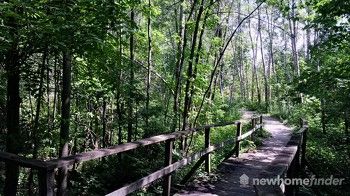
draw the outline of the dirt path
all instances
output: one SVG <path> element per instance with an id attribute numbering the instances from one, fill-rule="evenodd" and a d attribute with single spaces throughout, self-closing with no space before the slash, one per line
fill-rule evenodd
<path id="1" fill-rule="evenodd" d="M 254 188 L 251 184 L 251 179 L 259 176 L 260 173 L 266 169 L 277 156 L 281 153 L 282 147 L 286 146 L 291 137 L 291 128 L 284 125 L 278 119 L 268 116 L 263 116 L 264 128 L 271 133 L 271 137 L 264 140 L 263 145 L 254 152 L 244 153 L 238 158 L 231 157 L 220 164 L 218 169 L 220 177 L 218 181 L 211 183 L 206 182 L 202 183 L 198 183 L 175 195 L 205 196 L 214 195 L 226 196 L 230 195 L 239 196 L 255 196 Z M 243 111 L 242 122 L 248 123 L 251 116 L 255 114 L 253 111 Z M 250 180 L 249 185 L 242 187 L 240 183 L 240 178 L 243 174 L 247 175 Z"/>

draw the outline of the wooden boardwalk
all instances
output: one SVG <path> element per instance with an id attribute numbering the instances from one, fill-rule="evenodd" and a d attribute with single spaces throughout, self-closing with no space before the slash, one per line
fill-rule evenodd
<path id="1" fill-rule="evenodd" d="M 299 171 L 305 169 L 306 160 L 305 156 L 308 126 L 305 122 L 301 120 L 300 129 L 297 134 L 291 134 L 291 129 L 285 126 L 276 119 L 268 116 L 253 116 L 254 112 L 246 111 L 243 114 L 243 120 L 209 125 L 158 135 L 123 144 L 111 146 L 107 148 L 98 149 L 69 156 L 45 161 L 41 160 L 33 159 L 6 152 L 0 152 L 0 161 L 17 164 L 25 168 L 29 168 L 37 170 L 39 175 L 39 195 L 48 196 L 56 195 L 55 186 L 55 170 L 65 167 L 69 167 L 75 164 L 98 159 L 122 153 L 147 146 L 153 145 L 164 144 L 164 166 L 156 171 L 116 190 L 107 195 L 126 195 L 135 191 L 160 179 L 163 181 L 163 195 L 171 195 L 171 174 L 174 172 L 191 163 L 196 162 L 184 180 L 189 178 L 198 168 L 204 162 L 206 172 L 210 172 L 210 154 L 227 145 L 235 144 L 235 148 L 232 149 L 232 153 L 239 154 L 236 150 L 240 145 L 240 143 L 250 137 L 256 131 L 263 127 L 271 133 L 271 137 L 266 139 L 261 146 L 254 152 L 244 153 L 238 157 L 231 157 L 220 164 L 218 172 L 220 176 L 218 181 L 211 183 L 202 182 L 189 186 L 176 195 L 256 195 L 256 190 L 261 195 L 283 195 L 284 187 L 276 186 L 252 186 L 252 178 L 268 178 L 285 175 L 290 178 L 297 176 Z M 186 137 L 195 132 L 204 132 L 204 149 L 175 162 L 172 161 L 174 143 L 176 139 Z M 235 137 L 231 137 L 226 140 L 219 143 L 210 143 L 210 132 L 212 128 L 223 126 L 231 126 L 237 130 Z M 241 123 L 252 123 L 252 128 L 243 134 L 241 134 L 242 127 Z M 298 190 L 294 187 L 286 186 L 286 193 L 292 193 Z M 244 182 L 248 182 L 244 188 L 240 182 L 242 175 L 245 176 Z"/>
<path id="2" fill-rule="evenodd" d="M 274 166 L 273 162 L 276 158 L 284 155 L 285 148 L 291 137 L 292 129 L 284 125 L 277 119 L 269 116 L 263 116 L 264 125 L 264 129 L 271 133 L 271 137 L 266 139 L 263 143 L 263 145 L 253 152 L 245 153 L 241 154 L 239 158 L 231 157 L 220 164 L 218 170 L 219 180 L 212 183 L 205 182 L 193 184 L 187 187 L 183 190 L 175 195 L 183 196 L 188 195 L 188 196 L 217 195 L 252 196 L 256 196 L 255 189 L 252 185 L 252 178 L 259 178 L 263 173 L 272 170 Z M 243 187 L 240 182 L 240 177 L 244 174 L 249 177 L 249 184 Z M 249 119 L 252 114 L 248 112 L 242 117 Z"/>

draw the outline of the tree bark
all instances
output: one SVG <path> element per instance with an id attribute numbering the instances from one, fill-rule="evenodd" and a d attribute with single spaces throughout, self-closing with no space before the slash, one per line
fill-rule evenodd
<path id="1" fill-rule="evenodd" d="M 236 41 L 237 51 L 237 56 L 238 62 L 236 67 L 239 78 L 240 86 L 240 96 L 242 100 L 245 100 L 246 98 L 245 90 L 244 75 L 243 55 L 242 46 L 242 39 L 240 35 L 240 34 L 242 31 L 240 28 L 238 31 L 238 36 Z M 238 8 L 237 22 L 240 22 L 241 20 L 241 1 L 238 1 Z"/>
<path id="2" fill-rule="evenodd" d="M 189 93 L 191 93 L 190 89 L 193 84 L 193 80 L 195 79 L 195 76 L 193 72 L 193 69 L 195 53 L 197 45 L 199 26 L 204 8 L 204 4 L 205 0 L 202 0 L 200 6 L 197 16 L 193 35 L 192 40 L 191 50 L 189 58 L 187 74 L 187 78 L 185 90 L 184 110 L 183 113 L 183 123 L 182 130 L 184 130 L 188 125 L 189 112 L 190 110 L 191 104 L 190 100 L 192 95 Z"/>
<path id="3" fill-rule="evenodd" d="M 326 128 L 327 121 L 326 116 L 326 106 L 325 99 L 323 98 L 321 98 L 321 122 L 323 134 L 326 134 L 327 133 Z"/>
<path id="4" fill-rule="evenodd" d="M 217 69 L 220 64 L 223 57 L 229 44 L 232 40 L 238 29 L 239 28 L 240 28 L 244 21 L 251 17 L 251 16 L 263 3 L 263 2 L 259 4 L 258 5 L 258 6 L 245 17 L 242 19 L 234 30 L 229 37 L 227 41 L 224 45 L 220 50 L 219 56 L 218 57 L 216 61 L 215 59 L 214 67 L 211 73 L 209 84 L 208 88 L 206 90 L 203 95 L 197 114 L 194 121 L 194 125 L 197 120 L 199 116 L 205 101 L 205 99 L 210 91 L 211 90 L 213 81 L 216 74 Z"/>
<path id="5" fill-rule="evenodd" d="M 40 144 L 39 133 L 39 121 L 41 105 L 41 100 L 43 95 L 43 91 L 44 77 L 46 65 L 45 64 L 47 57 L 47 48 L 46 48 L 43 54 L 42 61 L 42 63 L 39 69 L 39 89 L 37 98 L 36 103 L 36 109 L 35 113 L 34 124 L 32 132 L 33 136 L 33 159 L 37 159 L 38 157 L 38 152 Z M 31 168 L 30 173 L 28 179 L 28 195 L 32 195 L 33 191 L 33 186 L 32 188 L 33 180 L 33 171 Z"/>
<path id="6" fill-rule="evenodd" d="M 103 148 L 107 147 L 107 140 L 108 142 L 107 133 L 106 126 L 107 122 L 106 111 L 107 106 L 107 102 L 104 97 L 102 109 L 102 142 Z"/>
<path id="7" fill-rule="evenodd" d="M 298 54 L 296 45 L 297 41 L 297 35 L 296 18 L 296 14 L 295 12 L 296 4 L 295 0 L 292 0 L 291 3 L 291 15 L 289 21 L 289 25 L 291 36 L 291 41 L 293 60 L 294 72 L 299 78 L 300 74 L 300 69 L 298 59 Z"/>
<path id="8" fill-rule="evenodd" d="M 18 47 L 18 25 L 14 17 L 10 17 L 7 22 L 7 26 L 11 27 L 10 35 L 11 35 L 13 39 L 11 45 L 9 49 L 5 55 L 5 66 L 7 78 L 7 96 L 6 119 L 7 132 L 6 145 L 6 151 L 14 154 L 18 154 L 21 145 L 21 136 L 19 124 L 20 112 L 20 102 L 21 104 L 19 81 L 20 83 L 20 53 Z M 4 195 L 9 196 L 15 196 L 17 191 L 17 187 L 19 174 L 19 168 L 17 164 L 11 163 L 5 163 L 5 175 L 6 177 L 4 189 Z"/>
<path id="9" fill-rule="evenodd" d="M 256 44 L 254 44 L 254 42 L 253 37 L 251 32 L 250 19 L 249 22 L 249 32 L 251 44 L 252 51 L 253 55 L 252 80 L 252 96 L 251 100 L 254 101 L 254 93 L 255 87 L 254 82 L 256 85 L 256 92 L 259 105 L 261 102 L 261 93 L 258 76 L 257 69 L 257 53 L 258 49 L 257 43 L 258 43 L 259 34 L 257 34 L 255 42 Z"/>
<path id="10" fill-rule="evenodd" d="M 266 69 L 264 56 L 263 47 L 263 43 L 261 29 L 261 13 L 259 8 L 258 11 L 258 32 L 260 40 L 260 45 L 261 57 L 263 72 L 264 83 L 265 99 L 265 108 L 268 113 L 269 102 L 269 98 L 268 93 L 269 95 L 268 88 L 268 83 Z"/>
<path id="11" fill-rule="evenodd" d="M 133 133 L 133 97 L 132 95 L 134 87 L 133 82 L 134 84 L 134 46 L 135 42 L 134 38 L 134 34 L 135 33 L 131 32 L 130 37 L 130 44 L 129 48 L 130 54 L 130 62 L 129 79 L 128 106 L 128 117 L 127 136 L 127 141 L 130 142 L 131 142 Z M 131 21 L 134 22 L 135 18 L 135 12 L 133 7 L 130 16 Z"/>
<path id="12" fill-rule="evenodd" d="M 72 61 L 71 55 L 69 51 L 65 51 L 63 52 L 62 87 L 61 119 L 60 138 L 60 153 L 59 157 L 64 157 L 69 155 L 69 135 L 70 115 L 70 107 L 71 97 L 70 99 L 71 91 L 71 59 Z M 67 179 L 68 167 L 63 167 L 59 170 L 58 193 L 59 196 L 63 195 L 67 195 Z"/>
<path id="13" fill-rule="evenodd" d="M 251 21 L 249 18 L 248 22 L 249 30 L 249 34 L 251 46 L 252 54 L 253 54 L 252 65 L 251 72 L 252 70 L 251 85 L 251 101 L 254 102 L 254 96 L 255 84 L 254 86 L 255 82 L 254 81 L 256 72 L 255 65 L 255 55 L 256 57 L 255 53 L 255 49 L 252 35 L 251 28 Z"/>
<path id="14" fill-rule="evenodd" d="M 179 23 L 179 30 L 178 34 L 179 38 L 178 45 L 176 62 L 175 69 L 175 82 L 174 99 L 173 112 L 174 114 L 172 126 L 172 131 L 176 131 L 176 127 L 179 127 L 179 95 L 181 91 L 181 75 L 184 56 L 184 49 L 186 45 L 186 27 L 184 19 L 184 15 L 183 0 L 180 3 L 179 18 L 180 22 Z"/>
<path id="15" fill-rule="evenodd" d="M 149 120 L 149 112 L 150 94 L 151 75 L 152 53 L 152 37 L 151 15 L 151 0 L 148 0 L 148 6 L 149 12 L 148 10 L 147 27 L 148 43 L 148 47 L 147 66 L 147 78 L 146 97 L 146 118 L 145 122 L 146 126 L 145 131 L 145 137 L 147 137 L 149 135 L 147 130 L 149 130 L 148 124 Z"/>
<path id="16" fill-rule="evenodd" d="M 269 54 L 267 72 L 267 78 L 269 82 L 271 78 L 271 72 L 275 75 L 274 61 L 273 46 L 273 41 L 274 37 L 273 35 L 274 31 L 273 26 L 273 20 L 272 11 L 270 15 L 269 15 L 268 11 L 268 7 L 266 7 L 266 14 L 268 23 L 268 27 L 269 45 Z M 268 97 L 269 101 L 271 101 L 272 89 L 270 83 L 268 83 Z M 277 75 L 276 77 L 278 77 Z"/>

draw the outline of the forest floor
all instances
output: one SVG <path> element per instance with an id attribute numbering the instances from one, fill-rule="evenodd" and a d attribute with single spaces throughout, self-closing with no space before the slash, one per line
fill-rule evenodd
<path id="1" fill-rule="evenodd" d="M 256 150 L 247 152 L 240 154 L 239 158 L 231 157 L 222 162 L 219 166 L 216 175 L 218 176 L 218 180 L 214 181 L 208 180 L 204 182 L 196 180 L 196 181 L 192 183 L 183 190 L 175 195 L 205 196 L 214 195 L 221 195 L 254 196 L 256 195 L 252 183 L 252 178 L 258 178 L 261 173 L 270 166 L 273 160 L 282 153 L 283 147 L 287 144 L 291 137 L 292 129 L 281 122 L 276 118 L 266 115 L 263 118 L 263 128 L 271 134 L 271 136 L 265 139 L 262 144 Z M 244 123 L 249 123 L 249 120 L 255 113 L 251 111 L 243 111 L 241 122 Z M 240 177 L 245 173 L 249 178 L 249 184 L 246 186 L 241 186 L 240 181 Z"/>

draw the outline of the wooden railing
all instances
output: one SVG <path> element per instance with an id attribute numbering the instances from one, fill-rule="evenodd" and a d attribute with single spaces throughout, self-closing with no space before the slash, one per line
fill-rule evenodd
<path id="1" fill-rule="evenodd" d="M 3 162 L 16 164 L 25 168 L 30 168 L 38 170 L 39 194 L 43 196 L 50 196 L 55 195 L 55 170 L 64 167 L 72 166 L 73 164 L 80 163 L 122 153 L 142 147 L 165 142 L 164 167 L 155 172 L 121 188 L 107 195 L 125 195 L 133 192 L 159 179 L 163 178 L 163 195 L 170 195 L 171 185 L 171 173 L 178 169 L 183 167 L 197 160 L 197 162 L 181 182 L 182 183 L 186 182 L 203 162 L 205 163 L 205 171 L 209 173 L 210 171 L 210 153 L 229 144 L 235 144 L 235 146 L 230 153 L 234 153 L 238 158 L 240 147 L 240 142 L 252 136 L 255 131 L 262 128 L 262 116 L 256 116 L 251 119 L 252 129 L 243 134 L 242 134 L 242 123 L 238 121 L 234 122 L 203 126 L 182 131 L 159 135 L 123 144 L 81 153 L 74 155 L 46 161 L 32 159 L 5 152 L 0 152 L 0 160 Z M 202 151 L 195 153 L 176 162 L 172 163 L 172 152 L 174 141 L 177 139 L 185 137 L 195 132 L 199 132 L 204 130 L 205 142 L 204 148 Z M 211 128 L 222 127 L 224 126 L 236 126 L 236 135 L 230 139 L 216 144 L 211 144 L 210 139 Z"/>
<path id="2" fill-rule="evenodd" d="M 291 179 L 300 177 L 301 172 L 305 170 L 306 164 L 306 147 L 307 141 L 308 125 L 306 121 L 300 118 L 300 127 L 298 131 L 294 134 L 292 136 L 290 140 L 281 152 L 282 152 L 270 165 L 264 172 L 260 174 L 259 178 L 275 178 L 279 175 L 282 179 L 285 177 Z M 296 195 L 297 187 L 292 185 L 287 186 L 283 184 L 268 186 L 259 185 L 261 186 L 255 186 L 255 191 L 257 196 L 263 196 L 274 195 L 278 196 L 289 195 Z"/>

